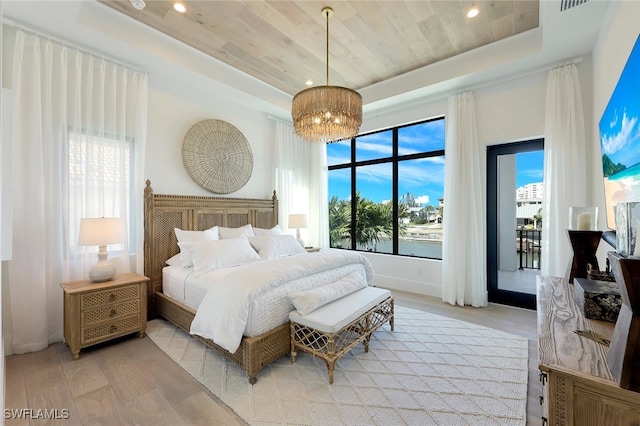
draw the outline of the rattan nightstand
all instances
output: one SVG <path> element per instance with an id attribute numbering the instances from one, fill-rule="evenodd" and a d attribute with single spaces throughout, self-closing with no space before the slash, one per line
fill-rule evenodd
<path id="1" fill-rule="evenodd" d="M 60 284 L 64 291 L 64 338 L 75 359 L 79 358 L 80 349 L 138 331 L 140 338 L 144 337 L 147 321 L 147 283 L 149 279 L 142 275 L 134 273 L 128 273 L 117 276 L 112 280 L 100 283 L 95 283 L 89 280 L 74 281 Z"/>

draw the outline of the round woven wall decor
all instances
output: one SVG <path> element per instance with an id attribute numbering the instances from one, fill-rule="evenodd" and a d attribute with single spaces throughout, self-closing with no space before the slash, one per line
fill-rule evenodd
<path id="1" fill-rule="evenodd" d="M 245 137 L 236 127 L 225 121 L 210 119 L 201 121 L 192 126 L 185 136 L 182 148 L 183 163 L 190 176 L 198 185 L 211 192 L 221 194 L 231 193 L 243 187 L 248 181 L 251 176 L 253 165 L 253 158 L 251 148 Z"/>

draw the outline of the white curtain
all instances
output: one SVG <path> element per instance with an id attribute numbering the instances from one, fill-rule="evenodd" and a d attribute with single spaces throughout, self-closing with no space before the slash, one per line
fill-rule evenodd
<path id="1" fill-rule="evenodd" d="M 569 224 L 569 207 L 574 206 L 586 206 L 586 142 L 584 132 L 584 120 L 581 94 L 577 69 L 573 63 L 550 71 L 547 80 L 547 89 L 545 123 L 544 162 L 544 196 L 543 213 L 541 274 L 546 275 L 564 277 L 571 257 L 571 249 L 566 230 Z"/>
<path id="2" fill-rule="evenodd" d="M 9 353 L 20 353 L 41 350 L 50 343 L 63 340 L 63 296 L 59 283 L 87 278 L 89 267 L 97 261 L 97 247 L 81 247 L 77 245 L 80 219 L 84 217 L 121 217 L 126 219 L 130 239 L 125 244 L 109 246 L 109 258 L 118 273 L 129 272 L 133 253 L 142 262 L 142 221 L 137 213 L 142 205 L 144 143 L 146 136 L 147 90 L 147 75 L 35 35 L 29 35 L 17 29 L 13 62 L 14 119 L 13 132 L 13 258 L 8 262 L 9 296 L 11 311 Z"/>
<path id="3" fill-rule="evenodd" d="M 454 305 L 471 305 L 475 307 L 487 306 L 486 273 L 486 220 L 482 153 L 477 138 L 474 98 L 471 92 L 465 92 L 450 97 L 448 103 L 448 113 L 446 117 L 445 180 L 444 190 L 443 235 L 443 289 L 442 300 Z"/>
<path id="4" fill-rule="evenodd" d="M 328 189 L 326 157 L 326 145 L 322 143 L 314 143 L 306 141 L 296 135 L 293 127 L 280 121 L 276 121 L 276 135 L 275 139 L 276 153 L 275 157 L 276 175 L 276 187 L 279 203 L 279 224 L 285 233 L 294 234 L 295 230 L 288 230 L 288 214 L 307 214 L 308 220 L 308 228 L 299 230 L 306 246 L 329 248 L 328 215 Z"/>

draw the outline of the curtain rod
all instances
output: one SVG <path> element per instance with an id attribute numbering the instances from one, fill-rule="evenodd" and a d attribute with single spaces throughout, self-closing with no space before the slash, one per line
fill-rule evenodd
<path id="1" fill-rule="evenodd" d="M 280 123 L 286 124 L 290 126 L 293 126 L 293 123 L 277 117 L 270 115 L 268 115 L 268 119 L 269 119 L 273 121 L 282 122 Z"/>
<path id="2" fill-rule="evenodd" d="M 582 57 L 576 57 L 576 58 L 551 65 L 542 66 L 528 72 L 519 74 L 517 73 L 502 78 L 492 79 L 475 85 L 471 85 L 465 89 L 459 90 L 455 93 L 461 93 L 465 91 L 470 91 L 505 83 L 538 74 L 550 71 L 557 68 L 573 64 L 579 64 L 584 61 Z"/>
<path id="3" fill-rule="evenodd" d="M 553 69 L 572 64 L 579 64 L 583 62 L 583 57 L 577 57 L 573 59 L 563 61 L 558 63 L 545 65 L 524 73 L 514 73 L 505 77 L 488 79 L 482 82 L 448 90 L 429 96 L 422 97 L 402 104 L 402 108 L 409 108 L 422 105 L 422 104 L 435 101 L 468 91 L 472 91 L 494 86 L 498 85 L 550 71 Z M 388 113 L 388 109 L 384 108 L 367 116 L 367 119 L 382 116 Z M 366 109 L 366 104 L 364 108 Z M 397 106 L 392 108 L 397 108 Z"/>
<path id="4" fill-rule="evenodd" d="M 91 49 L 57 36 L 25 23 L 19 21 L 7 16 L 2 16 L 2 23 L 15 28 L 21 30 L 57 43 L 63 46 L 68 47 L 86 54 L 103 59 L 143 74 L 148 75 L 148 71 L 140 69 L 139 67 L 129 64 L 105 54 Z"/>

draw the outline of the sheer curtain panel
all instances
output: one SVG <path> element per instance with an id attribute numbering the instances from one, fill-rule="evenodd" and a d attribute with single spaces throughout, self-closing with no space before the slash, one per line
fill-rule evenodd
<path id="1" fill-rule="evenodd" d="M 129 271 L 133 253 L 142 260 L 142 219 L 135 215 L 142 205 L 144 143 L 146 135 L 147 93 L 147 75 L 112 62 L 41 37 L 16 30 L 13 63 L 14 118 L 13 129 L 13 257 L 8 263 L 9 293 L 11 312 L 8 329 L 9 353 L 21 353 L 40 350 L 63 338 L 63 310 L 61 282 L 88 278 L 88 270 L 97 260 L 97 247 L 84 248 L 77 245 L 80 219 L 84 217 L 121 217 L 127 220 L 129 242 L 108 247 L 109 259 L 120 273 Z"/>
<path id="2" fill-rule="evenodd" d="M 569 225 L 569 207 L 574 206 L 586 206 L 586 146 L 582 100 L 577 69 L 574 63 L 553 69 L 548 73 L 547 84 L 545 123 L 544 166 L 544 188 L 541 275 L 564 277 L 571 257 L 571 246 L 565 231 Z"/>
<path id="3" fill-rule="evenodd" d="M 292 234 L 294 230 L 289 230 L 287 223 L 289 214 L 304 213 L 308 215 L 308 229 L 301 232 L 305 245 L 324 248 L 329 248 L 328 213 L 328 180 L 326 160 L 326 145 L 322 143 L 314 143 L 306 141 L 295 134 L 293 127 L 276 119 L 276 135 L 275 139 L 276 151 L 275 161 L 276 165 L 276 189 L 279 201 L 279 223 L 284 232 Z"/>
<path id="4" fill-rule="evenodd" d="M 466 92 L 449 97 L 446 123 L 445 173 L 443 225 L 443 301 L 455 305 L 470 305 L 476 307 L 487 306 L 486 271 L 486 215 L 482 163 L 483 154 L 478 144 L 477 136 L 474 98 L 471 92 Z"/>

